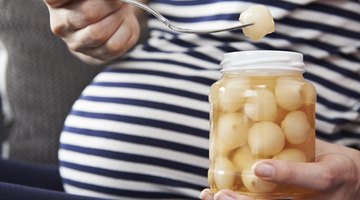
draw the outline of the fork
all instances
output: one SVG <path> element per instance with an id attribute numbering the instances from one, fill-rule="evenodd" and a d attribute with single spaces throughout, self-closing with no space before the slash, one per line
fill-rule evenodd
<path id="1" fill-rule="evenodd" d="M 200 34 L 215 33 L 225 31 L 230 31 L 245 28 L 245 27 L 253 25 L 255 23 L 242 24 L 235 26 L 217 29 L 206 29 L 198 30 L 183 28 L 184 27 L 179 27 L 173 24 L 165 17 L 157 11 L 146 5 L 137 1 L 133 0 L 119 0 L 121 1 L 132 5 L 142 9 L 148 12 L 153 15 L 163 23 L 170 29 L 177 32 L 186 33 Z"/>

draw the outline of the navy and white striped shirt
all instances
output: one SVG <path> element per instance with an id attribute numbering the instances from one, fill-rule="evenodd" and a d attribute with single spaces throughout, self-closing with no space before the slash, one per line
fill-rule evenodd
<path id="1" fill-rule="evenodd" d="M 306 63 L 305 78 L 314 84 L 318 91 L 317 118 L 317 137 L 344 145 L 360 147 L 360 3 L 356 0 L 278 0 L 274 1 L 262 0 L 154 0 L 149 4 L 180 26 L 196 29 L 222 27 L 238 22 L 239 13 L 255 3 L 267 5 L 276 20 L 276 32 L 255 43 L 244 38 L 241 30 L 223 33 L 198 35 L 174 33 L 153 17 L 149 18 L 150 37 L 148 41 L 131 51 L 122 61 L 99 74 L 85 90 L 76 102 L 67 118 L 61 138 L 61 146 L 59 151 L 60 169 L 66 191 L 75 194 L 118 199 L 197 199 L 200 191 L 207 186 L 209 119 L 208 95 L 211 84 L 221 77 L 219 64 L 224 53 L 256 49 L 297 51 L 303 53 Z"/>

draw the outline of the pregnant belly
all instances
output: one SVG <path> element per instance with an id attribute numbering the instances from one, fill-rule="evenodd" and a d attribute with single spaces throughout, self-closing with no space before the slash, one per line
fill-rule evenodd
<path id="1" fill-rule="evenodd" d="M 84 91 L 74 105 L 65 122 L 64 130 L 61 135 L 59 152 L 60 170 L 65 190 L 70 193 L 101 197 L 112 198 L 136 197 L 143 198 L 155 197 L 160 198 L 197 198 L 198 192 L 208 184 L 206 179 L 208 164 L 208 120 L 207 85 L 190 79 L 178 77 L 166 77 L 162 75 L 140 73 L 136 70 L 111 70 L 100 73 L 93 82 Z"/>

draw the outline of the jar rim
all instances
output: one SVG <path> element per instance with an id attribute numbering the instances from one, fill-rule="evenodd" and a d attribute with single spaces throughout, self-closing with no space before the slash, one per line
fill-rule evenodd
<path id="1" fill-rule="evenodd" d="M 250 51 L 241 51 L 228 53 L 224 54 L 222 62 L 220 64 L 222 68 L 222 72 L 232 71 L 255 70 L 263 69 L 270 70 L 284 70 L 297 71 L 304 72 L 303 54 L 296 52 L 289 51 L 267 50 L 252 50 Z"/>

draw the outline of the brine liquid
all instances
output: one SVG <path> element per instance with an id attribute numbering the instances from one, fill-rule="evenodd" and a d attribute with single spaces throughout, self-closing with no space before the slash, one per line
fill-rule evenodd
<path id="1" fill-rule="evenodd" d="M 210 164 L 208 178 L 211 190 L 215 192 L 222 189 L 228 189 L 257 198 L 280 199 L 304 197 L 312 192 L 306 189 L 285 185 L 279 185 L 264 181 L 254 175 L 251 169 L 254 163 L 262 159 L 276 159 L 297 162 L 313 162 L 315 155 L 315 111 L 316 93 L 314 87 L 300 76 L 233 76 L 224 78 L 212 86 L 209 99 L 211 107 L 210 118 L 211 122 L 210 141 Z"/>

